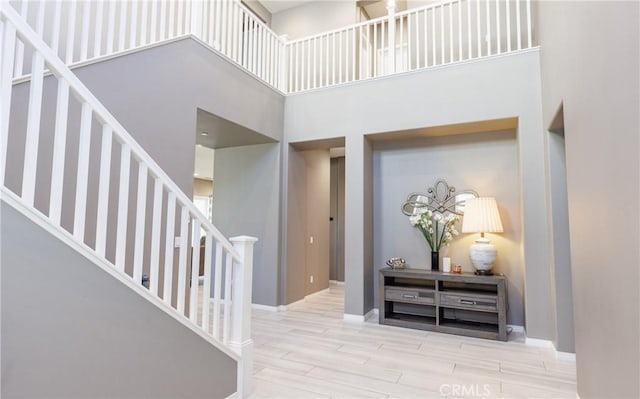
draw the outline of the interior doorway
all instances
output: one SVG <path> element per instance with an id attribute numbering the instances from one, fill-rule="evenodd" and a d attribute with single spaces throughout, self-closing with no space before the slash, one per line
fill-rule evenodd
<path id="1" fill-rule="evenodd" d="M 344 173 L 345 166 L 344 138 L 291 144 L 288 150 L 287 202 L 286 257 L 286 268 L 283 274 L 284 297 L 282 302 L 289 304 L 300 300 L 308 296 L 343 284 L 345 279 L 344 266 Z"/>
<path id="2" fill-rule="evenodd" d="M 195 149 L 194 175 L 193 182 L 193 190 L 192 197 L 194 204 L 206 218 L 212 223 L 213 207 L 214 181 L 213 183 L 215 150 L 211 148 L 206 147 L 201 144 L 196 144 Z M 199 284 L 203 284 L 204 268 L 204 243 L 205 231 L 202 227 L 199 232 L 193 232 L 193 234 L 198 234 L 200 252 L 198 268 Z"/>
<path id="3" fill-rule="evenodd" d="M 339 285 L 344 285 L 345 271 L 344 266 L 344 261 L 345 223 L 344 219 L 345 213 L 345 164 L 344 147 L 336 148 L 330 150 L 330 243 L 330 271 L 329 276 L 330 282 Z"/>
<path id="4" fill-rule="evenodd" d="M 256 237 L 260 240 L 254 245 L 254 283 L 252 289 L 253 303 L 271 306 L 278 305 L 278 236 L 279 226 L 277 222 L 279 207 L 280 144 L 277 140 L 217 115 L 198 109 L 196 114 L 194 188 L 193 197 L 194 203 L 217 229 L 227 237 L 243 235 Z M 200 230 L 200 256 L 199 273 L 204 276 L 204 230 Z M 215 286 L 211 275 L 211 288 Z M 205 294 L 210 296 L 212 292 Z"/>
<path id="5" fill-rule="evenodd" d="M 204 146 L 198 143 L 195 148 L 194 180 L 193 187 L 193 201 L 197 208 L 207 217 L 209 221 L 212 221 L 214 186 L 213 187 L 214 166 L 215 150 Z"/>

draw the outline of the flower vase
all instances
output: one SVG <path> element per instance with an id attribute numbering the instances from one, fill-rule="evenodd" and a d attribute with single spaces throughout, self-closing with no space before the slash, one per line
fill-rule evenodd
<path id="1" fill-rule="evenodd" d="M 431 270 L 434 271 L 439 271 L 439 252 L 437 251 L 432 251 L 431 254 Z"/>

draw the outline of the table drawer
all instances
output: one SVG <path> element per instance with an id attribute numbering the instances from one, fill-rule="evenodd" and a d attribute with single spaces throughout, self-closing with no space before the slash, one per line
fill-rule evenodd
<path id="1" fill-rule="evenodd" d="M 444 293 L 440 293 L 440 305 L 474 310 L 497 311 L 497 297 L 488 295 L 467 295 Z"/>
<path id="2" fill-rule="evenodd" d="M 430 304 L 435 304 L 435 293 L 433 290 L 423 289 L 416 289 L 400 287 L 385 287 L 385 300 L 394 301 L 400 301 L 413 303 Z"/>

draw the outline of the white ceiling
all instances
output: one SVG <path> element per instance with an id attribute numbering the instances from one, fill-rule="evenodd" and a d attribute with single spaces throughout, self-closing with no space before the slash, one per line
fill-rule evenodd
<path id="1" fill-rule="evenodd" d="M 231 121 L 212 114 L 198 108 L 197 113 L 197 124 L 196 143 L 213 149 L 268 143 L 273 143 L 277 141 L 243 126 L 237 124 Z"/>
<path id="2" fill-rule="evenodd" d="M 197 111 L 194 177 L 202 179 L 213 180 L 214 174 L 214 149 L 269 143 L 275 143 L 276 140 L 258 133 L 252 130 L 220 117 L 209 113 L 203 110 L 199 109 Z"/>

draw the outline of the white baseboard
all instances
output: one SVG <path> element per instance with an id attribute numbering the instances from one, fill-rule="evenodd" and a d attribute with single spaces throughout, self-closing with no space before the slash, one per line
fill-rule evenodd
<path id="1" fill-rule="evenodd" d="M 575 362 L 576 360 L 576 355 L 575 353 L 563 352 L 556 351 L 556 358 L 557 360 L 566 361 L 570 361 Z"/>
<path id="2" fill-rule="evenodd" d="M 511 331 L 517 333 L 525 333 L 524 326 L 514 325 L 507 325 L 507 328 L 511 328 Z"/>
<path id="3" fill-rule="evenodd" d="M 289 310 L 292 306 L 303 303 L 305 300 L 304 298 L 297 301 L 286 305 L 282 305 L 278 306 L 278 310 L 280 311 L 284 311 Z"/>
<path id="4" fill-rule="evenodd" d="M 252 309 L 265 311 L 274 312 L 278 312 L 279 310 L 279 306 L 274 306 L 259 304 L 255 304 L 255 303 L 251 305 Z"/>
<path id="5" fill-rule="evenodd" d="M 343 318 L 345 321 L 350 322 L 364 322 L 365 320 L 365 316 L 363 315 L 356 315 L 352 314 L 344 313 Z"/>
<path id="6" fill-rule="evenodd" d="M 555 349 L 551 340 L 538 339 L 526 337 L 525 340 L 525 345 L 535 347 L 551 349 Z"/>
<path id="7" fill-rule="evenodd" d="M 330 284 L 334 284 L 340 286 L 344 286 L 344 281 L 330 280 Z"/>
<path id="8" fill-rule="evenodd" d="M 523 332 L 525 336 L 525 345 L 541 348 L 548 349 L 553 349 L 556 359 L 564 361 L 576 361 L 576 354 L 574 353 L 564 352 L 558 351 L 552 341 L 550 340 L 531 338 L 526 336 L 526 330 L 524 330 L 523 326 L 509 325 L 507 327 L 511 327 L 513 332 Z"/>
<path id="9" fill-rule="evenodd" d="M 378 313 L 378 309 L 376 308 L 372 308 L 364 317 L 364 321 L 366 321 L 372 318 L 377 318 Z"/>
<path id="10" fill-rule="evenodd" d="M 343 318 L 344 320 L 350 322 L 364 322 L 369 319 L 378 315 L 378 310 L 377 308 L 373 308 L 368 312 L 364 315 L 357 315 L 344 313 Z"/>

